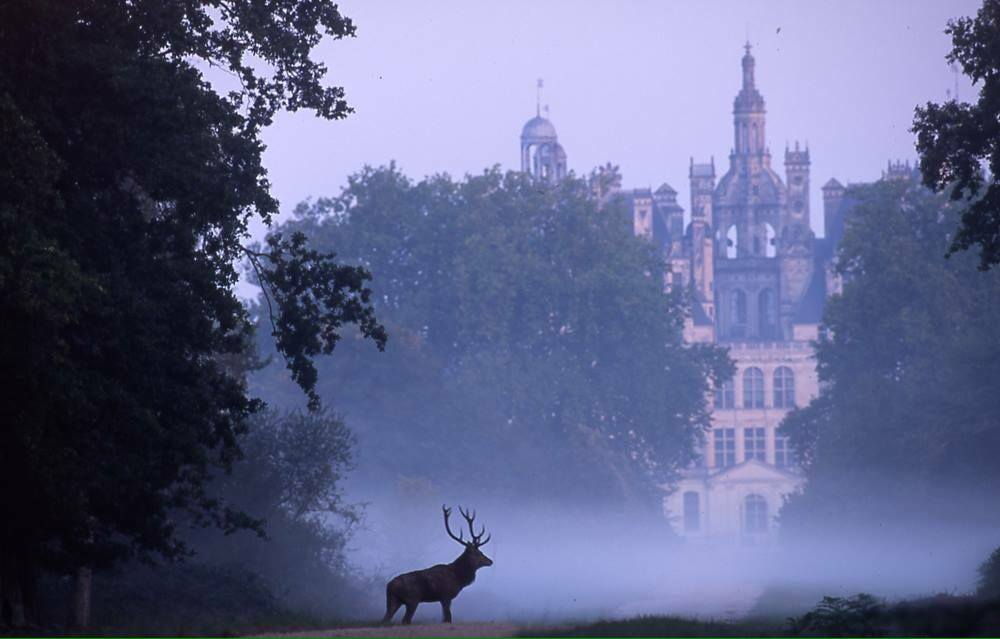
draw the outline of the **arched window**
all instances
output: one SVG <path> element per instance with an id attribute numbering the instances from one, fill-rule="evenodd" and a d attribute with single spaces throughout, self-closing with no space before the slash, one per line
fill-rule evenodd
<path id="1" fill-rule="evenodd" d="M 758 368 L 752 367 L 745 370 L 743 377 L 743 404 L 744 408 L 764 408 L 764 379 L 763 372 Z"/>
<path id="2" fill-rule="evenodd" d="M 776 335 L 776 318 L 774 294 L 770 288 L 765 288 L 758 293 L 758 320 L 759 334 L 761 338 L 774 338 Z"/>
<path id="3" fill-rule="evenodd" d="M 765 257 L 771 258 L 776 256 L 776 234 L 774 228 L 769 223 L 765 223 Z"/>
<path id="4" fill-rule="evenodd" d="M 684 515 L 683 524 L 685 532 L 695 532 L 700 530 L 700 497 L 698 493 L 693 491 L 684 492 L 683 499 L 683 505 Z"/>
<path id="5" fill-rule="evenodd" d="M 714 404 L 716 408 L 723 409 L 729 409 L 734 408 L 735 404 L 734 389 L 734 384 L 732 379 L 726 381 L 719 387 L 715 391 L 715 400 Z"/>
<path id="6" fill-rule="evenodd" d="M 756 123 L 753 123 L 751 128 L 752 130 L 752 137 L 751 139 L 754 146 L 754 150 L 758 150 L 760 145 L 760 141 L 758 127 Z"/>
<path id="7" fill-rule="evenodd" d="M 768 508 L 765 498 L 757 494 L 750 494 L 744 499 L 743 506 L 743 529 L 745 533 L 754 534 L 765 533 L 768 529 Z"/>
<path id="8" fill-rule="evenodd" d="M 795 391 L 794 372 L 789 367 L 781 366 L 775 370 L 774 374 L 773 403 L 774 407 L 783 408 L 793 408 L 795 405 Z"/>
<path id="9" fill-rule="evenodd" d="M 738 233 L 736 225 L 731 225 L 726 233 L 726 238 L 725 253 L 727 259 L 735 259 L 738 254 Z"/>

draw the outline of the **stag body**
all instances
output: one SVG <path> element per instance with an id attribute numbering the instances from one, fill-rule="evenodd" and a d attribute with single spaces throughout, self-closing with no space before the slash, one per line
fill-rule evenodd
<path id="1" fill-rule="evenodd" d="M 473 522 L 476 514 L 459 509 L 469 526 L 472 541 L 465 541 L 460 529 L 460 536 L 455 536 L 450 529 L 448 521 L 451 510 L 443 506 L 445 526 L 449 536 L 465 547 L 463 553 L 454 561 L 449 564 L 439 564 L 429 568 L 399 575 L 390 580 L 386 587 L 387 607 L 383 623 L 389 623 L 399 607 L 405 605 L 405 612 L 401 623 L 410 624 L 418 604 L 424 602 L 440 602 L 442 607 L 443 621 L 449 624 L 452 620 L 451 611 L 451 602 L 461 590 L 475 581 L 476 571 L 480 568 L 492 565 L 493 561 L 480 551 L 480 547 L 489 541 L 489 535 L 483 540 L 484 528 L 478 535 L 474 533 Z"/>

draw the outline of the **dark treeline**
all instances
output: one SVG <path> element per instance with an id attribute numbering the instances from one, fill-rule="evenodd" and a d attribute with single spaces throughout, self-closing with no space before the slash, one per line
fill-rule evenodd
<path id="1" fill-rule="evenodd" d="M 723 350 L 683 345 L 684 292 L 664 293 L 664 263 L 652 245 L 634 236 L 623 205 L 612 199 L 602 207 L 586 180 L 571 178 L 554 187 L 542 187 L 524 175 L 493 170 L 457 181 L 442 175 L 414 182 L 391 166 L 360 171 L 338 197 L 299 205 L 295 218 L 278 229 L 279 233 L 305 232 L 314 246 L 377 273 L 372 285 L 375 308 L 394 338 L 384 354 L 374 357 L 360 344 L 345 343 L 334 357 L 320 360 L 319 393 L 346 414 L 360 439 L 363 477 L 386 487 L 402 478 L 456 491 L 472 488 L 479 497 L 566 504 L 581 502 L 656 512 L 661 484 L 692 459 L 694 442 L 709 421 L 704 400 L 710 379 L 730 373 Z M 280 386 L 283 373 L 277 365 L 254 380 L 263 386 Z M 291 387 L 285 401 L 301 402 Z"/>
<path id="2" fill-rule="evenodd" d="M 838 268 L 844 279 L 843 294 L 829 299 L 817 355 L 822 394 L 807 407 L 791 413 L 783 424 L 805 465 L 808 481 L 804 494 L 791 500 L 781 515 L 790 531 L 832 532 L 830 526 L 847 525 L 869 530 L 984 525 L 1000 522 L 996 496 L 1000 491 L 1000 467 L 995 460 L 1000 441 L 1000 271 L 979 271 L 975 254 L 963 251 L 944 258 L 964 207 L 926 189 L 913 179 L 852 187 L 848 196 L 856 200 L 838 253 Z"/>

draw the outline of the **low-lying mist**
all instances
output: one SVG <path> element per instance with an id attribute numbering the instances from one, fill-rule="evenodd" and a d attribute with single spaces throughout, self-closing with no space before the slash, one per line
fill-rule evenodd
<path id="1" fill-rule="evenodd" d="M 974 591 L 977 567 L 999 541 L 995 531 L 964 526 L 929 525 L 921 529 L 878 526 L 846 532 L 839 526 L 828 534 L 807 539 L 781 538 L 768 545 L 678 540 L 665 519 L 622 512 L 596 505 L 589 512 L 577 507 L 472 502 L 457 502 L 476 508 L 477 519 L 493 536 L 483 551 L 495 561 L 494 566 L 480 570 L 474 583 L 461 593 L 452 606 L 456 621 L 487 620 L 547 623 L 652 614 L 670 614 L 716 619 L 735 619 L 748 616 L 788 617 L 812 607 L 823 596 L 867 592 L 889 600 L 943 593 L 960 594 Z M 368 502 L 364 527 L 358 531 L 349 549 L 349 558 L 366 574 L 377 575 L 374 606 L 382 605 L 381 578 L 454 560 L 462 549 L 444 533 L 440 502 L 382 495 Z M 432 622 L 440 620 L 439 604 L 421 604 L 414 620 Z"/>

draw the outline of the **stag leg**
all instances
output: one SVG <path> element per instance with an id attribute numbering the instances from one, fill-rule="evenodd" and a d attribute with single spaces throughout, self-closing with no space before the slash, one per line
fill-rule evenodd
<path id="1" fill-rule="evenodd" d="M 384 624 L 390 623 L 392 618 L 402 604 L 402 601 L 397 597 L 387 593 L 387 601 L 386 612 L 382 622 Z"/>
<path id="2" fill-rule="evenodd" d="M 452 623 L 451 606 L 451 600 L 442 600 L 441 603 L 444 623 Z"/>
<path id="3" fill-rule="evenodd" d="M 418 602 L 405 602 L 405 613 L 402 619 L 402 624 L 407 625 L 411 624 L 412 618 L 418 605 Z"/>

